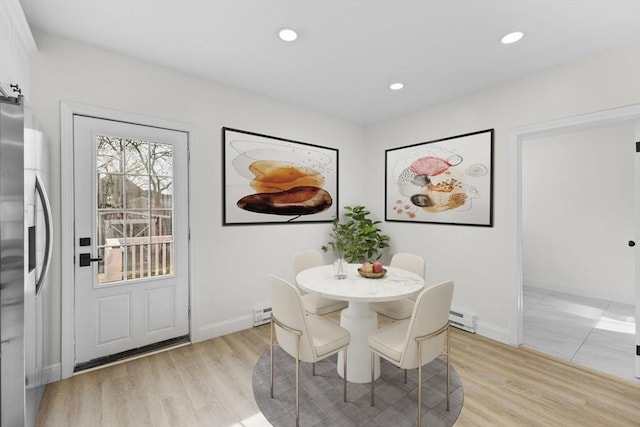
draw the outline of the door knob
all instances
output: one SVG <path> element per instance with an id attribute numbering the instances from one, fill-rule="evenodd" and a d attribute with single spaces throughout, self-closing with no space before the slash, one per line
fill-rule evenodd
<path id="1" fill-rule="evenodd" d="M 628 243 L 628 244 L 630 247 L 634 247 L 636 243 L 635 242 L 635 241 L 630 240 Z"/>
<path id="2" fill-rule="evenodd" d="M 84 267 L 88 266 L 93 262 L 98 262 L 104 260 L 100 257 L 94 258 L 93 259 L 89 253 L 81 253 L 80 256 L 80 261 L 79 263 L 80 267 Z"/>

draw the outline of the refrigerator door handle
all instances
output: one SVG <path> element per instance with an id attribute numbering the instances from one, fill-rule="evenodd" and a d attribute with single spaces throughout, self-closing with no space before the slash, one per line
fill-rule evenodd
<path id="1" fill-rule="evenodd" d="M 52 232 L 52 220 L 51 209 L 49 199 L 39 174 L 36 173 L 35 187 L 42 205 L 44 213 L 45 227 L 45 233 L 46 239 L 44 257 L 42 268 L 39 275 L 36 280 L 36 288 L 38 293 L 41 292 L 43 284 L 50 266 L 53 245 Z"/>

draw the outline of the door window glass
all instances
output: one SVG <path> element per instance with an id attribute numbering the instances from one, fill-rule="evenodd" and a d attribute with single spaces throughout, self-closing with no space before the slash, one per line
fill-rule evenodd
<path id="1" fill-rule="evenodd" d="M 98 253 L 102 259 L 98 267 L 98 284 L 110 283 L 173 274 L 173 149 L 172 145 L 141 140 L 98 135 L 96 139 L 96 170 L 97 184 L 96 213 Z"/>

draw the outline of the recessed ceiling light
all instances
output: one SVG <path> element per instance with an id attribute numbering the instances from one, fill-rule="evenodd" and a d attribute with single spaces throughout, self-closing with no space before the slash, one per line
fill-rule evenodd
<path id="1" fill-rule="evenodd" d="M 399 83 L 393 83 L 388 87 L 392 90 L 400 90 L 404 87 L 403 83 Z"/>
<path id="2" fill-rule="evenodd" d="M 504 44 L 510 44 L 514 43 L 518 41 L 522 38 L 524 34 L 519 31 L 515 31 L 517 32 L 512 32 L 502 37 L 501 42 Z"/>
<path id="3" fill-rule="evenodd" d="M 298 36 L 296 31 L 292 29 L 288 28 L 283 28 L 279 30 L 278 35 L 280 39 L 284 41 L 291 42 L 296 40 Z"/>

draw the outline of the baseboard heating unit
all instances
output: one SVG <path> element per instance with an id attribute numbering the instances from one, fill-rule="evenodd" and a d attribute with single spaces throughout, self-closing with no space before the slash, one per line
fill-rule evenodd
<path id="1" fill-rule="evenodd" d="M 254 309 L 254 326 L 259 326 L 271 322 L 272 307 L 261 307 Z"/>
<path id="2" fill-rule="evenodd" d="M 471 313 L 456 309 L 451 309 L 449 315 L 450 325 L 455 327 L 472 333 L 476 333 L 477 321 L 477 316 Z"/>

